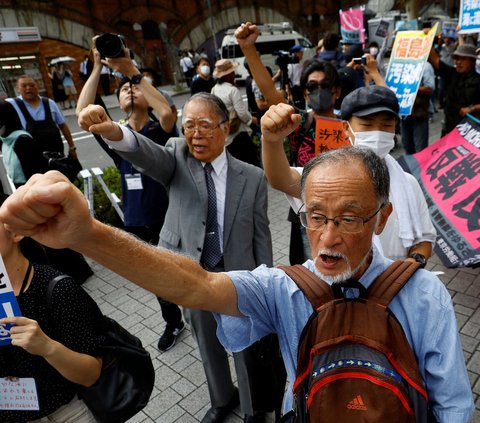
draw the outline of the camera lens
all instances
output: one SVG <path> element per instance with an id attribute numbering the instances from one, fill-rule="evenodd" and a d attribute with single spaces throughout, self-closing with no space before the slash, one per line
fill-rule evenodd
<path id="1" fill-rule="evenodd" d="M 124 56 L 124 50 L 125 45 L 122 39 L 119 35 L 107 33 L 98 37 L 95 42 L 95 45 L 101 56 L 105 58 L 115 58 Z"/>

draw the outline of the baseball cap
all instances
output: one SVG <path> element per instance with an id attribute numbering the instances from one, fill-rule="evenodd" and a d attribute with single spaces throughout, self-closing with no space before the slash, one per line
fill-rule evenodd
<path id="1" fill-rule="evenodd" d="M 296 44 L 298 45 L 295 45 L 291 48 L 290 48 L 289 52 L 292 53 L 298 52 L 302 52 L 304 51 L 304 47 L 301 47 L 303 46 Z"/>
<path id="2" fill-rule="evenodd" d="M 477 54 L 476 52 L 477 48 L 472 44 L 462 44 L 457 47 L 453 54 L 454 57 L 457 56 L 467 57 L 476 59 L 477 58 Z"/>
<path id="3" fill-rule="evenodd" d="M 398 118 L 399 106 L 398 100 L 395 94 L 388 88 L 380 86 L 370 86 L 356 89 L 345 97 L 341 105 L 341 115 L 342 119 L 347 120 L 351 118 L 351 116 L 363 117 L 380 112 L 390 112 Z"/>

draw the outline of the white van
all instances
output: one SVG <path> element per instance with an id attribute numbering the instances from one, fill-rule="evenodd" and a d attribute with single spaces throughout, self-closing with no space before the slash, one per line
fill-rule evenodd
<path id="1" fill-rule="evenodd" d="M 272 53 L 280 51 L 288 52 L 290 48 L 297 44 L 304 47 L 304 60 L 313 57 L 314 53 L 314 49 L 311 42 L 303 36 L 297 32 L 292 30 L 291 24 L 287 22 L 259 25 L 260 34 L 255 44 L 257 50 L 261 55 L 262 62 L 271 68 L 274 73 L 276 69 L 275 60 L 277 56 Z M 244 66 L 244 57 L 234 35 L 235 29 L 228 29 L 224 36 L 221 45 L 220 54 L 221 58 L 235 60 L 241 64 L 236 70 L 236 80 L 244 82 L 249 74 Z"/>

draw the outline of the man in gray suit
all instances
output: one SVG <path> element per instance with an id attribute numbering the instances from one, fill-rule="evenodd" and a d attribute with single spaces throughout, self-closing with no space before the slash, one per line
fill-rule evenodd
<path id="1" fill-rule="evenodd" d="M 185 138 L 173 138 L 163 147 L 124 127 L 107 125 L 104 134 L 107 143 L 142 172 L 165 185 L 169 193 L 169 206 L 160 235 L 160 246 L 189 256 L 200 262 L 204 268 L 215 272 L 255 268 L 261 264 L 272 265 L 272 249 L 267 212 L 267 186 L 263 171 L 236 159 L 225 151 L 225 140 L 229 133 L 228 112 L 222 101 L 216 96 L 205 93 L 199 93 L 190 98 L 184 106 L 182 123 Z M 188 309 L 186 314 L 199 347 L 208 383 L 212 407 L 201 422 L 221 422 L 238 404 L 238 394 L 232 382 L 226 353 L 216 337 L 216 323 L 211 312 Z M 266 389 L 253 380 L 252 367 L 259 358 L 250 348 L 234 355 L 238 381 L 241 407 L 247 422 L 260 422 L 265 420 L 265 412 L 273 407 L 262 404 Z M 85 109 L 79 117 L 79 124 L 88 131 L 92 124 L 109 122 L 101 107 L 92 105 Z M 213 254 L 210 248 L 212 237 L 216 238 Z M 214 207 L 214 217 L 208 213 Z M 208 167 L 211 179 L 205 174 Z M 211 207 L 212 186 L 214 199 Z M 212 217 L 215 221 L 212 230 Z M 269 387 L 271 393 L 275 388 Z"/>

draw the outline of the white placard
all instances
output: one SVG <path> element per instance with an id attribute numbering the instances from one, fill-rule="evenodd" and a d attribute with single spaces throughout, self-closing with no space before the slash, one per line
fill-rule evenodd
<path id="1" fill-rule="evenodd" d="M 39 410 L 39 404 L 35 380 L 32 378 L 18 378 L 13 380 L 6 378 L 0 378 L 0 410 Z"/>

